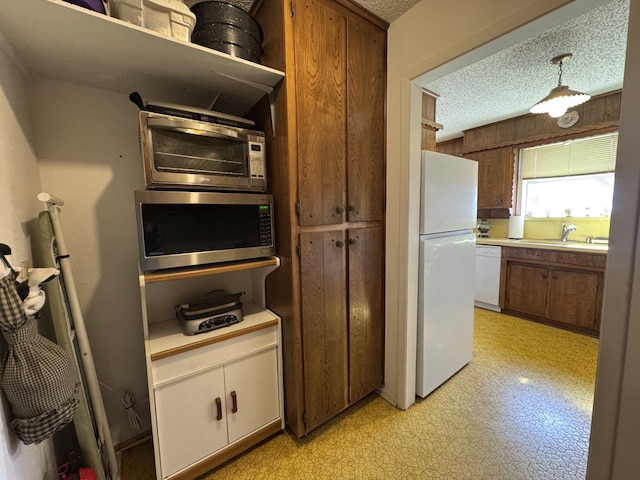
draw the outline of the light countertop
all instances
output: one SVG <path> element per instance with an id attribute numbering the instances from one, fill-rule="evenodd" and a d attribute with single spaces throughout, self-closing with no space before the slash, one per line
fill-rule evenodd
<path id="1" fill-rule="evenodd" d="M 575 242 L 571 241 L 563 242 L 559 240 L 525 239 L 491 238 L 484 238 L 476 237 L 476 245 L 492 245 L 514 247 L 534 248 L 578 252 L 597 254 L 608 254 L 608 244 L 594 244 L 582 242 Z"/>

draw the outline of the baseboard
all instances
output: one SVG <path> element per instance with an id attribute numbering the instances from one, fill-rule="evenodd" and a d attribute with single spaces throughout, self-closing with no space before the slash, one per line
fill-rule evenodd
<path id="1" fill-rule="evenodd" d="M 485 309 L 500 313 L 501 312 L 501 308 L 499 306 L 486 303 L 479 301 L 475 301 L 474 305 L 476 307 Z"/>
<path id="2" fill-rule="evenodd" d="M 121 452 L 131 448 L 144 442 L 151 439 L 152 435 L 151 430 L 148 430 L 126 440 L 118 443 L 119 444 L 114 445 L 114 450 L 117 452 Z"/>

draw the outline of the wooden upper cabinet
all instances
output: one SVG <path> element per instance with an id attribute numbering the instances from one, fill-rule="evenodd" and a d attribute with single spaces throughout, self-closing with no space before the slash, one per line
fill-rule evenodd
<path id="1" fill-rule="evenodd" d="M 298 187 L 301 226 L 327 225 L 345 222 L 379 221 L 383 219 L 384 199 L 385 151 L 384 108 L 386 85 L 386 32 L 362 18 L 344 14 L 319 0 L 298 1 L 293 19 L 295 28 L 297 133 Z"/>
<path id="2" fill-rule="evenodd" d="M 298 183 L 300 211 L 300 226 L 343 223 L 345 203 L 344 195 L 346 172 L 346 118 L 347 113 L 346 94 L 346 16 L 319 1 L 307 0 L 297 3 L 293 21 L 296 32 L 294 44 L 296 60 L 295 71 L 297 85 L 296 94 L 298 162 Z"/>
<path id="3" fill-rule="evenodd" d="M 347 37 L 347 133 L 347 185 L 348 221 L 379 221 L 383 219 L 384 195 L 385 156 L 384 107 L 386 84 L 386 36 L 384 31 L 368 22 L 354 17 L 349 17 L 347 21 L 348 28 Z"/>
<path id="4" fill-rule="evenodd" d="M 514 152 L 512 148 L 507 147 L 505 148 L 495 149 L 472 153 L 464 156 L 478 161 L 478 209 L 507 209 L 512 207 L 514 168 Z"/>

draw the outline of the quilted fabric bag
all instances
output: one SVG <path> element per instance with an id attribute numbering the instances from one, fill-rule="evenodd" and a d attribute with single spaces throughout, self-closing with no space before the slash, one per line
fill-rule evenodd
<path id="1" fill-rule="evenodd" d="M 0 280 L 0 329 L 7 343 L 7 350 L 2 359 L 2 369 L 0 373 L 0 385 L 11 405 L 14 418 L 10 424 L 24 444 L 39 443 L 52 435 L 72 420 L 79 403 L 78 389 L 79 385 L 71 360 L 63 349 L 38 333 L 36 317 L 26 315 L 23 310 L 21 300 L 16 289 L 15 274 L 11 273 Z"/>

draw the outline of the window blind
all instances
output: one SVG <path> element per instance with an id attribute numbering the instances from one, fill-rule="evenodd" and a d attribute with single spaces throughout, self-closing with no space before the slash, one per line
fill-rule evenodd
<path id="1" fill-rule="evenodd" d="M 522 179 L 528 179 L 558 177 L 611 172 L 615 171 L 618 136 L 618 132 L 586 138 L 571 140 L 565 142 L 539 146 L 522 149 Z"/>

